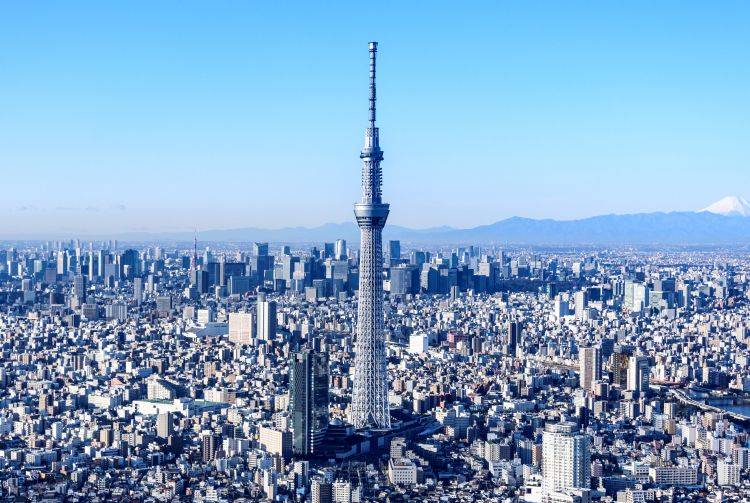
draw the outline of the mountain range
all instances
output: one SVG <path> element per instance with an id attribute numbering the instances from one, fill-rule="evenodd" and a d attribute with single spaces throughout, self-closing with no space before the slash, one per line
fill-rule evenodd
<path id="1" fill-rule="evenodd" d="M 659 212 L 618 215 L 612 214 L 572 220 L 537 219 L 513 217 L 490 224 L 469 228 L 436 227 L 423 229 L 415 229 L 389 224 L 384 228 L 384 239 L 399 239 L 407 243 L 462 244 L 605 245 L 720 245 L 745 246 L 750 244 L 750 206 L 744 198 L 729 196 L 699 211 L 693 212 Z M 359 231 L 354 221 L 342 223 L 330 223 L 315 227 L 291 227 L 278 229 L 246 228 L 201 231 L 198 235 L 200 241 L 230 241 L 238 242 L 261 241 L 297 243 L 310 243 L 345 239 L 355 244 L 359 238 Z M 157 240 L 188 241 L 193 239 L 193 233 L 146 234 L 138 233 L 118 236 L 127 240 Z"/>

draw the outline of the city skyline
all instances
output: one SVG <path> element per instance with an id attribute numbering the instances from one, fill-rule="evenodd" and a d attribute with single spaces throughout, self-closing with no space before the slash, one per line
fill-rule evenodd
<path id="1" fill-rule="evenodd" d="M 392 224 L 418 228 L 442 225 L 469 227 L 513 216 L 566 219 L 602 214 L 699 209 L 728 194 L 747 195 L 750 179 L 744 142 L 748 129 L 747 69 L 742 55 L 748 36 L 743 28 L 748 6 L 728 2 L 721 11 L 705 6 L 666 3 L 649 8 L 542 4 L 538 13 L 509 4 L 456 11 L 442 4 L 430 10 L 386 5 L 370 16 L 359 16 L 353 7 L 277 10 L 269 6 L 173 9 L 151 5 L 151 18 L 136 9 L 91 5 L 87 8 L 10 6 L 3 17 L 0 43 L 16 50 L 3 54 L 0 133 L 6 193 L 0 207 L 8 216 L 0 226 L 0 238 L 65 231 L 69 236 L 91 233 L 259 227 L 310 226 L 347 220 L 358 189 L 351 176 L 359 167 L 347 155 L 360 141 L 353 132 L 362 119 L 362 65 L 355 56 L 364 39 L 378 39 L 389 51 L 385 86 L 382 120 L 393 137 L 389 150 L 393 173 L 383 186 L 398 209 L 391 217 Z M 221 189 L 229 180 L 237 195 L 231 198 Z M 320 199 L 326 193 L 337 193 L 335 200 Z"/>
<path id="2" fill-rule="evenodd" d="M 0 22 L 0 162 L 4 164 L 0 233 L 0 501 L 63 501 L 343 503 L 362 502 L 653 503 L 746 501 L 750 486 L 750 204 L 747 200 L 748 118 L 745 5 L 726 3 L 720 11 L 683 3 L 608 5 L 563 4 L 373 5 L 363 12 L 348 4 L 274 6 L 260 3 L 104 5 L 83 2 L 35 9 L 8 6 Z M 350 145 L 364 128 L 364 143 Z"/>

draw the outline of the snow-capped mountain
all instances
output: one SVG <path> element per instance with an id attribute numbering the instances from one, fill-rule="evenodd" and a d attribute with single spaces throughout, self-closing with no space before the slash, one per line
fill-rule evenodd
<path id="1" fill-rule="evenodd" d="M 739 216 L 746 217 L 750 216 L 750 203 L 742 197 L 736 196 L 727 196 L 705 208 L 699 211 L 723 215 L 726 216 Z"/>

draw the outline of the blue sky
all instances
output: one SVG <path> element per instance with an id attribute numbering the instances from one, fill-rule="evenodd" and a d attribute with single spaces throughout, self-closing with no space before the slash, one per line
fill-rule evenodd
<path id="1" fill-rule="evenodd" d="M 384 197 L 392 206 L 390 223 L 419 227 L 436 225 L 473 226 L 516 215 L 570 219 L 598 214 L 699 209 L 727 194 L 750 195 L 750 2 L 338 2 L 182 2 L 7 2 L 0 6 L 0 188 L 0 238 L 33 233 L 87 233 L 313 225 L 352 219 L 352 204 L 359 198 L 359 154 L 367 115 L 367 41 L 379 40 L 379 121 L 384 152 Z"/>

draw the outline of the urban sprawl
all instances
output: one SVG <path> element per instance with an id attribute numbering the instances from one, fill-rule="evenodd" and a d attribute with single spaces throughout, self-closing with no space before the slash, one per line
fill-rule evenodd
<path id="1" fill-rule="evenodd" d="M 162 246 L 80 241 L 21 243 L 0 250 L 0 497 L 38 501 L 298 501 L 321 502 L 394 501 L 533 501 L 566 502 L 746 501 L 750 492 L 750 401 L 750 262 L 746 251 L 716 250 L 548 249 L 480 247 L 420 248 L 387 241 L 383 255 L 384 325 L 390 428 L 355 428 L 351 419 L 360 253 L 341 240 L 319 246 L 211 243 Z"/>

